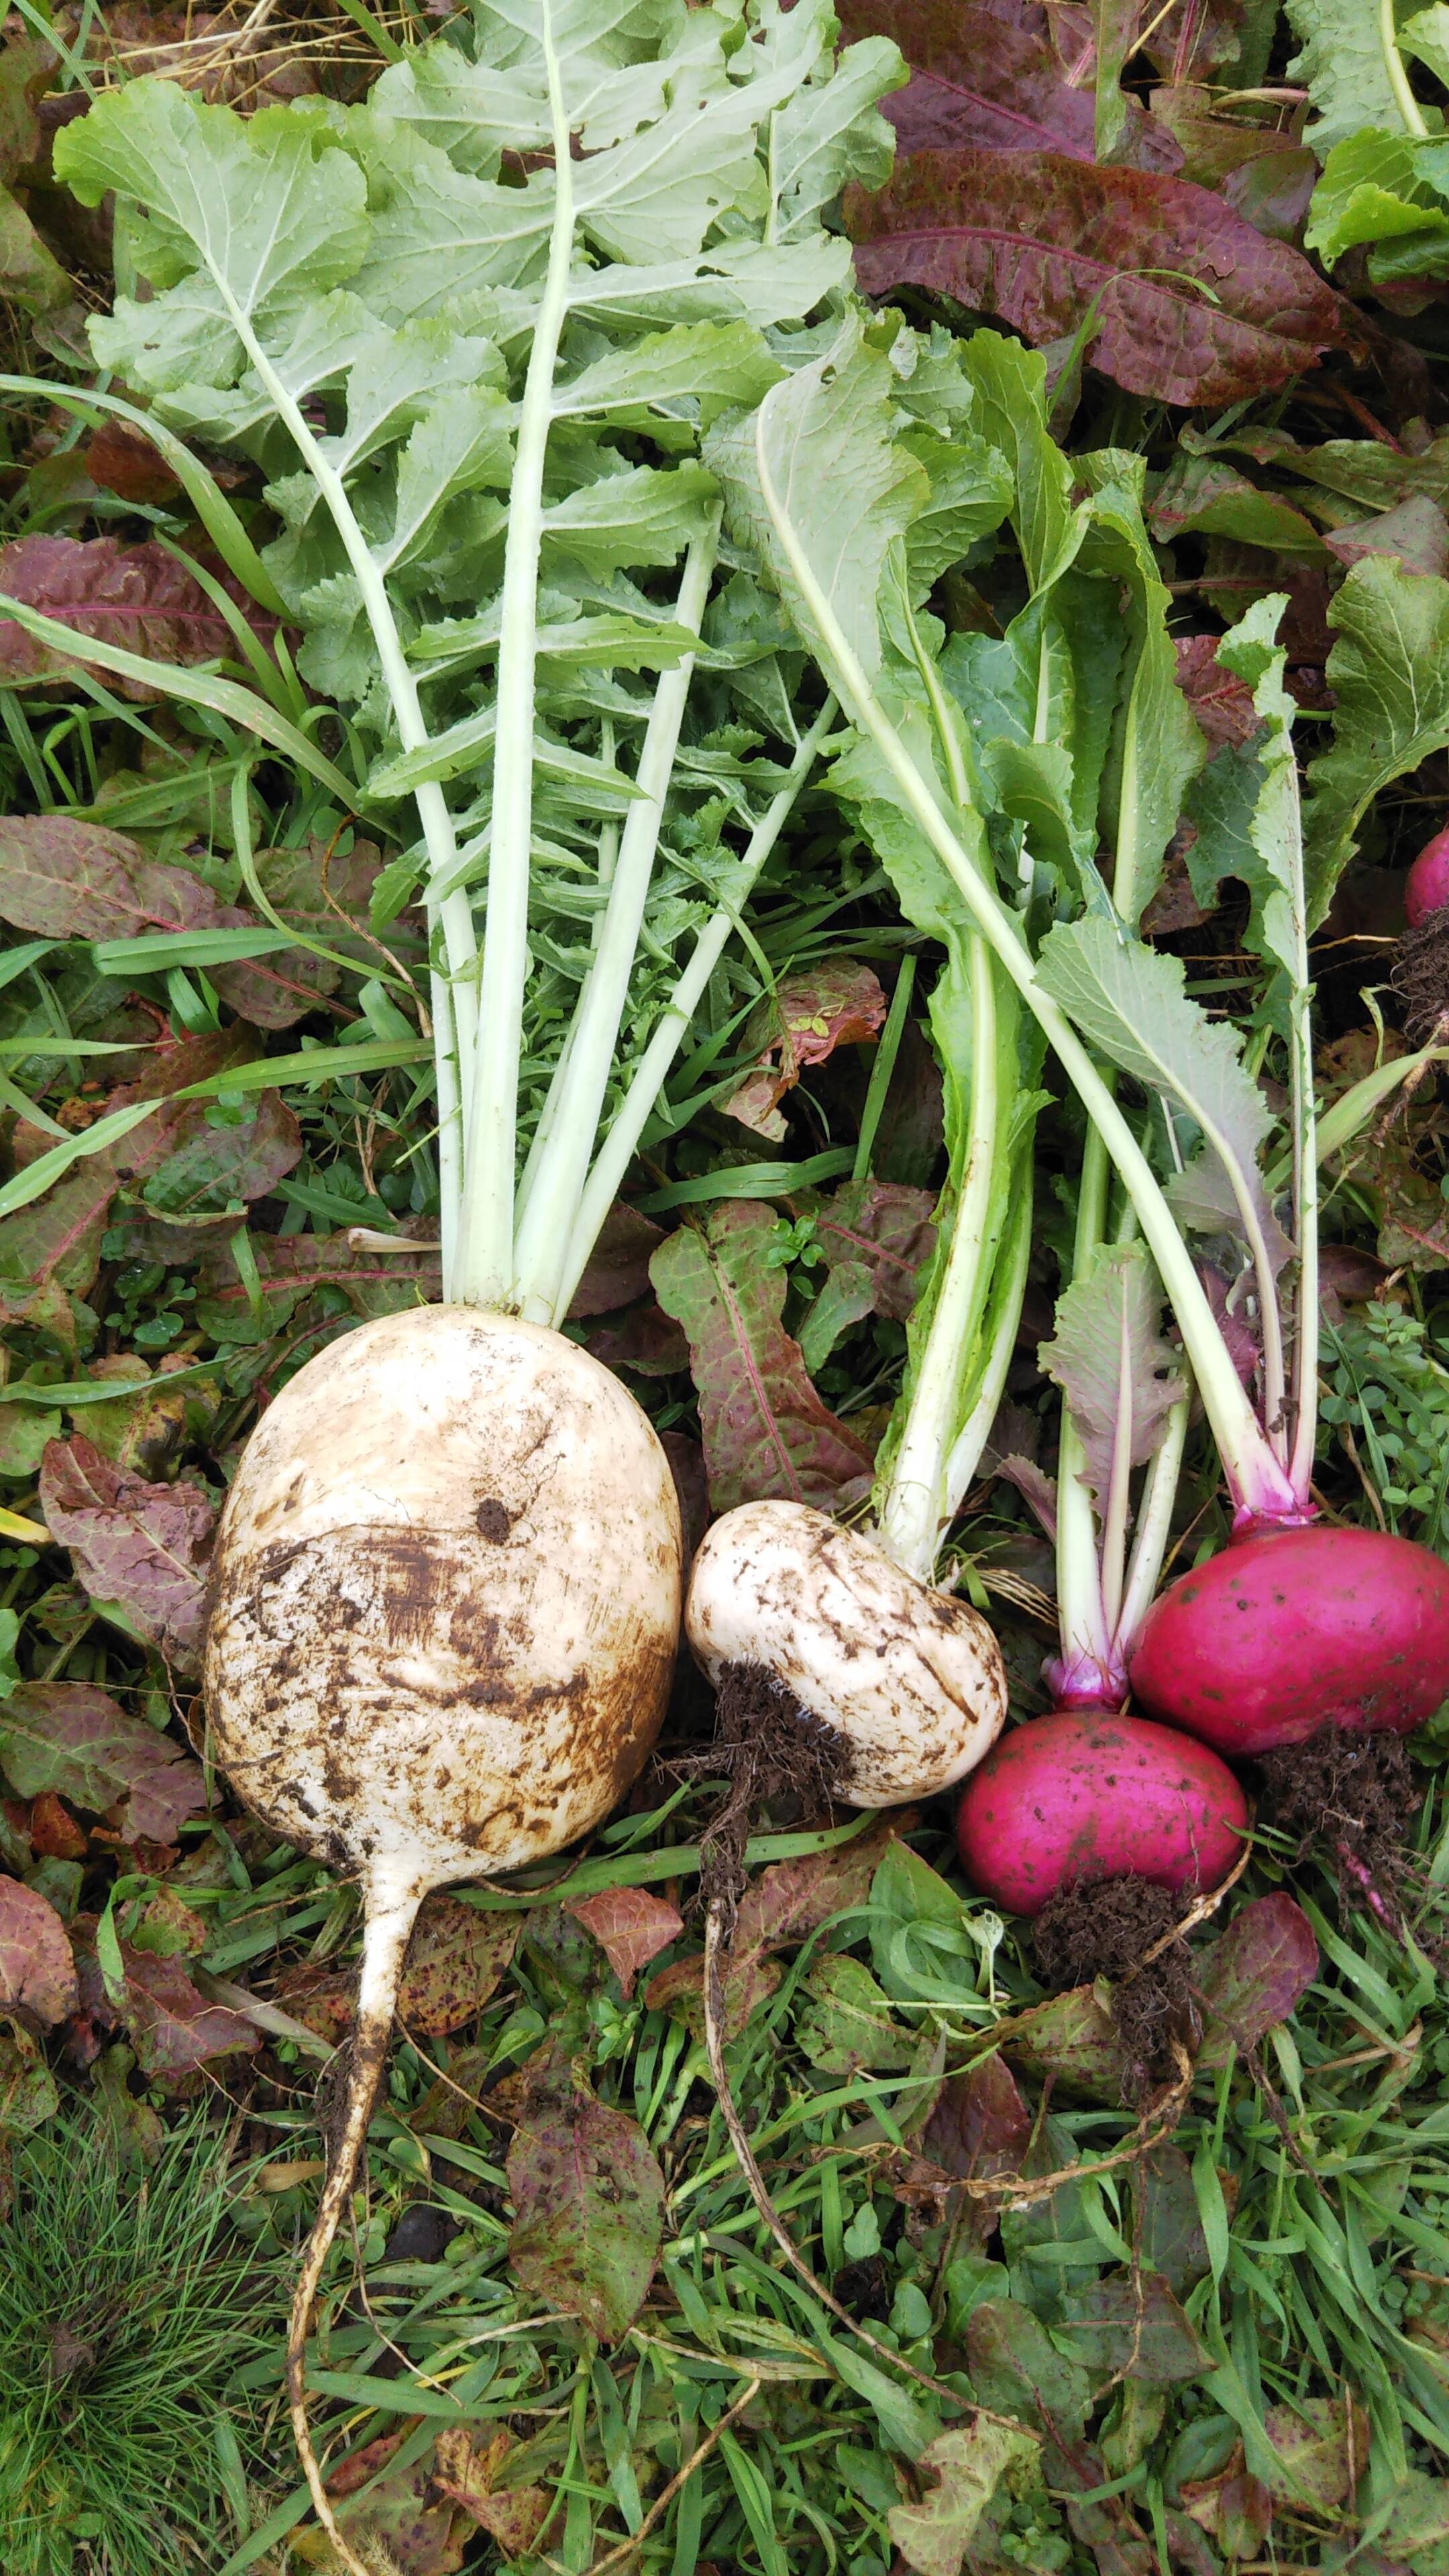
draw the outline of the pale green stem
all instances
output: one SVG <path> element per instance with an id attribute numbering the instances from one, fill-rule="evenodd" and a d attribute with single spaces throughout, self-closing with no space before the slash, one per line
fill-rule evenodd
<path id="1" fill-rule="evenodd" d="M 785 782 L 754 829 L 732 879 L 729 900 L 719 906 L 706 926 L 655 1025 L 599 1151 L 580 1200 L 550 1321 L 562 1323 L 605 1219 L 616 1198 L 683 1039 L 758 876 L 771 853 L 840 710 L 831 694 L 794 755 Z"/>
<path id="2" fill-rule="evenodd" d="M 1108 1663 L 1109 1623 L 1104 1614 L 1097 1528 L 1091 1494 L 1084 1480 L 1085 1452 L 1065 1397 L 1061 1405 L 1057 1483 L 1056 1564 L 1059 1632 L 1064 1669 L 1071 1674 L 1082 1664 L 1105 1675 Z M 1093 1254 L 1102 1241 L 1107 1213 L 1108 1158 L 1100 1130 L 1091 1124 L 1085 1142 L 1079 1184 L 1073 1255 L 1073 1277 L 1084 1278 Z"/>
<path id="3" fill-rule="evenodd" d="M 212 272 L 218 293 L 258 375 L 321 492 L 339 534 L 364 605 L 404 750 L 420 750 L 430 739 L 416 683 L 401 643 L 383 575 L 367 544 L 340 476 L 323 452 L 299 405 L 274 369 L 245 312 L 220 274 Z M 475 981 L 477 960 L 471 909 L 465 895 L 445 897 L 440 909 L 454 998 L 453 1024 L 461 1066 L 470 1067 L 478 1027 Z M 458 863 L 453 823 L 440 786 L 427 784 L 414 792 L 432 877 L 441 883 Z"/>
<path id="4" fill-rule="evenodd" d="M 460 1262 L 460 1297 L 485 1308 L 506 1306 L 512 1289 L 518 1105 L 531 869 L 539 559 L 543 527 L 543 483 L 558 349 L 567 313 L 574 224 L 571 142 L 552 30 L 552 0 L 539 0 L 541 44 L 547 73 L 553 145 L 555 200 L 548 268 L 537 315 L 518 419 L 501 603 L 491 835 L 472 1115 L 469 1122 Z"/>
<path id="5" fill-rule="evenodd" d="M 1243 1507 L 1266 1516 L 1292 1509 L 1294 1497 L 1245 1396 L 1176 1223 L 1133 1132 L 1067 1017 L 1041 984 L 1024 939 L 947 820 L 934 793 L 883 710 L 789 519 L 771 477 L 760 431 L 772 397 L 767 396 L 756 421 L 755 464 L 764 500 L 784 555 L 818 632 L 826 639 L 832 678 L 854 719 L 874 740 L 909 810 L 945 867 L 975 921 L 1034 1015 L 1091 1117 L 1136 1205 L 1146 1239 L 1174 1307 L 1230 1482 Z"/>
<path id="6" fill-rule="evenodd" d="M 444 1301 L 453 1301 L 463 1181 L 462 1121 L 460 1079 L 453 1011 L 453 989 L 447 979 L 434 970 L 430 972 L 430 996 L 437 1089 L 441 1262 Z"/>
<path id="7" fill-rule="evenodd" d="M 1029 1150 L 1019 1169 L 1006 1231 L 992 1279 L 997 1303 L 976 1398 L 950 1452 L 945 1471 L 943 1519 L 947 1525 L 953 1520 L 976 1474 L 1003 1396 L 1017 1340 L 1030 1257 L 1033 1196 L 1031 1161 Z"/>
<path id="8" fill-rule="evenodd" d="M 1301 876 L 1301 839 L 1295 829 L 1292 845 L 1297 856 L 1298 882 L 1295 889 L 1293 977 L 1289 1000 L 1294 1223 L 1299 1257 L 1293 1387 L 1295 1410 L 1290 1480 L 1305 1506 L 1310 1497 L 1316 1439 L 1320 1329 L 1319 1251 L 1320 1182 L 1312 1033 L 1312 1003 L 1305 907 Z M 1298 798 L 1296 765 L 1292 773 L 1295 807 Z"/>
<path id="9" fill-rule="evenodd" d="M 1101 1588 L 1103 1616 L 1108 1630 L 1115 1629 L 1120 1611 L 1125 1578 L 1126 1544 L 1130 1507 L 1133 1394 L 1130 1350 L 1125 1330 L 1119 1337 L 1118 1389 L 1112 1455 L 1107 1492 L 1103 1498 L 1101 1538 Z"/>
<path id="10" fill-rule="evenodd" d="M 1396 38 L 1394 0 L 1378 0 L 1378 20 L 1381 49 L 1390 84 L 1407 130 L 1417 138 L 1425 138 L 1429 132 L 1428 125 L 1412 89 Z"/>
<path id="11" fill-rule="evenodd" d="M 945 1515 L 948 1457 L 957 1425 L 963 1374 L 987 1301 L 995 1244 L 989 1239 L 1003 1112 L 997 1062 L 997 1010 L 993 962 L 975 929 L 966 942 L 972 1018 L 968 1133 L 945 1270 L 907 1406 L 906 1419 L 877 1516 L 877 1533 L 887 1554 L 923 1582 L 932 1579 Z M 958 811 L 970 810 L 970 791 L 953 714 L 911 614 L 909 622 L 917 666 L 929 697 L 952 797 Z"/>
<path id="12" fill-rule="evenodd" d="M 969 1140 L 945 1267 L 910 1400 L 905 1425 L 878 1516 L 877 1533 L 885 1552 L 923 1583 L 933 1575 L 945 1505 L 946 1471 L 966 1357 L 983 1310 L 990 1276 L 989 1220 L 995 1185 L 1000 1112 L 993 960 L 982 939 L 974 938 L 967 944 L 972 1010 Z"/>
<path id="13" fill-rule="evenodd" d="M 1189 1400 L 1185 1395 L 1169 1412 L 1161 1440 L 1149 1464 L 1141 1498 L 1126 1586 L 1112 1641 L 1114 1654 L 1125 1666 L 1156 1593 L 1166 1552 L 1188 1425 Z"/>
<path id="14" fill-rule="evenodd" d="M 657 855 L 666 801 L 694 667 L 692 654 L 659 677 L 636 772 L 637 799 L 630 805 L 615 859 L 603 927 L 574 1017 L 571 1045 L 554 1078 L 558 1107 L 547 1158 L 537 1163 L 532 1190 L 521 1197 L 512 1297 L 526 1319 L 546 1323 L 554 1311 L 570 1234 L 586 1182 L 614 1059 Z M 675 612 L 678 624 L 698 636 L 716 558 L 720 518 L 717 511 L 689 548 Z"/>

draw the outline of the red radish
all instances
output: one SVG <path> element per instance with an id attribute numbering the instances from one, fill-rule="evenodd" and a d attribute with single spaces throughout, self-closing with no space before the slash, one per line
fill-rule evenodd
<path id="1" fill-rule="evenodd" d="M 1037 1917 L 1055 1896 L 1084 1882 L 1131 1875 L 1173 1892 L 1218 1885 L 1238 1856 L 1248 1823 L 1247 1799 L 1226 1765 L 1201 1745 L 1162 1726 L 1130 1717 L 1059 1711 L 1024 1724 L 1000 1740 L 969 1779 L 956 1827 L 962 1860 L 974 1888 L 1015 1913 Z"/>
<path id="2" fill-rule="evenodd" d="M 1134 1695 L 1154 1715 L 1189 1731 L 1235 1760 L 1304 1741 L 1325 1725 L 1408 1734 L 1430 1717 L 1449 1691 L 1449 1564 L 1414 1542 L 1375 1531 L 1315 1526 L 1253 1534 L 1174 1582 L 1152 1607 L 1130 1661 Z"/>
<path id="3" fill-rule="evenodd" d="M 1449 908 L 1449 826 L 1445 826 L 1427 842 L 1410 867 L 1404 887 L 1404 914 L 1409 928 L 1417 929 L 1432 915 Z"/>

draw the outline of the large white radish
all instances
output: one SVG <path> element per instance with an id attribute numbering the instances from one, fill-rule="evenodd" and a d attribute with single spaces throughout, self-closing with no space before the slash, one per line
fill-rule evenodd
<path id="1" fill-rule="evenodd" d="M 214 1752 L 249 1805 L 287 1839 L 359 1878 L 366 1917 L 356 2021 L 324 2188 L 292 2305 L 288 2386 L 299 2449 L 318 2514 L 351 2569 L 359 2565 L 337 2530 L 308 2436 L 302 2371 L 311 2302 L 355 2177 L 384 2060 L 409 1938 L 424 1894 L 452 1880 L 515 1867 L 558 1850 L 604 1817 L 639 1772 L 663 1717 L 679 1627 L 682 1535 L 669 1464 L 648 1420 L 621 1383 L 583 1350 L 550 1329 L 471 1307 L 416 1308 L 351 1331 L 303 1368 L 266 1413 L 246 1448 L 219 1528 L 203 1679 Z"/>
<path id="2" fill-rule="evenodd" d="M 713 1524 L 694 1559 L 685 1612 L 686 1635 L 697 1661 L 716 1686 L 732 1664 L 762 1664 L 777 1684 L 832 1735 L 839 1797 L 856 1805 L 892 1804 L 935 1794 L 959 1781 L 987 1752 L 1005 1723 L 1008 1690 L 1000 1651 L 989 1625 L 965 1601 L 919 1582 L 868 1537 L 801 1503 L 761 1501 L 738 1506 Z"/>

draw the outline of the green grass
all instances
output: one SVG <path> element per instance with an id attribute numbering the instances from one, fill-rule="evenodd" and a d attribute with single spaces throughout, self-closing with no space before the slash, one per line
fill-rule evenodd
<path id="1" fill-rule="evenodd" d="M 277 2284 L 230 2224 L 230 2138 L 202 2110 L 174 2125 L 150 2169 L 123 2162 L 101 2115 L 65 2115 L 15 2149 L 0 2281 L 0 2520 L 6 2576 L 154 2576 L 217 2566 L 245 2513 L 245 2453 L 260 2419 L 256 2401 L 238 2400 L 236 2373 L 275 2340 Z"/>

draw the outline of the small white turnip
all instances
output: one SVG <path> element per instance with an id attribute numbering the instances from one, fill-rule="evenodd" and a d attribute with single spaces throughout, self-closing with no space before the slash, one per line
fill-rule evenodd
<path id="1" fill-rule="evenodd" d="M 844 1802 L 862 1806 L 898 1803 L 935 1794 L 959 1781 L 995 1740 L 1007 1714 L 1006 1678 L 999 1648 L 987 1623 L 968 1603 L 916 1580 L 868 1537 L 803 1504 L 776 1500 L 740 1505 L 712 1525 L 694 1561 L 685 1612 L 686 1635 L 698 1663 L 716 1686 L 731 1665 L 757 1663 L 834 1738 L 835 1786 Z"/>

